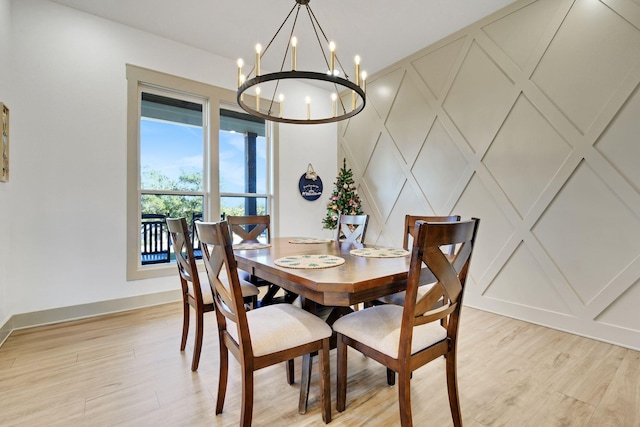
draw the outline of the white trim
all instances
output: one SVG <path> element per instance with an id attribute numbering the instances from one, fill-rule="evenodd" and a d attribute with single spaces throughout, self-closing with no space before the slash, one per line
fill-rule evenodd
<path id="1" fill-rule="evenodd" d="M 46 325 L 93 317 L 158 305 L 177 302 L 181 300 L 181 290 L 175 290 L 104 301 L 51 309 L 27 313 L 16 314 L 10 317 L 5 323 L 0 326 L 0 348 L 13 331 Z"/>

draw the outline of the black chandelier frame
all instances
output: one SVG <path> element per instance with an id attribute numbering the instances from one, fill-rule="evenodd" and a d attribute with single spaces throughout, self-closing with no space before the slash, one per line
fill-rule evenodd
<path id="1" fill-rule="evenodd" d="M 293 124 L 322 124 L 336 122 L 351 118 L 361 112 L 366 104 L 366 96 L 364 88 L 348 79 L 348 76 L 337 57 L 335 58 L 345 76 L 344 78 L 335 74 L 310 71 L 302 71 L 294 69 L 290 71 L 283 71 L 287 55 L 291 45 L 291 38 L 294 32 L 299 12 L 302 6 L 306 7 L 308 14 L 325 62 L 328 69 L 330 68 L 319 33 L 321 33 L 327 43 L 329 41 L 309 5 L 310 0 L 295 0 L 295 4 L 265 49 L 259 55 L 261 59 L 265 54 L 295 10 L 296 12 L 280 71 L 258 75 L 243 82 L 237 90 L 237 101 L 241 108 L 251 115 L 270 121 Z M 284 80 L 303 80 L 327 82 L 333 85 L 337 96 L 335 112 L 330 117 L 301 119 L 291 118 L 273 114 L 273 108 L 279 83 Z M 275 88 L 271 96 L 266 114 L 260 111 L 258 105 L 255 109 L 245 101 L 245 95 L 248 89 L 267 82 L 276 82 Z M 352 94 L 352 103 L 355 108 L 349 110 L 345 107 L 343 98 L 338 95 L 345 90 L 350 90 Z M 255 65 L 249 74 L 257 69 Z"/>

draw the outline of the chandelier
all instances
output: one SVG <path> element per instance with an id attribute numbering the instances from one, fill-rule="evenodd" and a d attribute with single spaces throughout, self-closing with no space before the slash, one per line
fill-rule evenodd
<path id="1" fill-rule="evenodd" d="M 295 4 L 264 50 L 259 43 L 255 48 L 255 62 L 253 67 L 245 77 L 242 70 L 244 63 L 243 59 L 238 59 L 238 79 L 237 102 L 249 114 L 271 121 L 294 124 L 318 124 L 336 122 L 350 118 L 362 111 L 366 103 L 365 89 L 366 72 L 360 72 L 360 57 L 355 55 L 354 62 L 355 69 L 354 82 L 350 80 L 337 55 L 335 42 L 330 42 L 315 16 L 309 5 L 310 0 L 295 0 Z M 312 30 L 320 49 L 322 71 L 307 71 L 299 70 L 297 65 L 298 43 L 295 30 L 302 5 L 306 8 Z M 261 61 L 292 15 L 293 24 L 290 30 L 279 71 L 265 74 L 261 74 Z M 331 94 L 325 99 L 313 100 L 305 95 L 304 100 L 287 98 L 287 90 L 292 82 L 310 83 L 325 89 Z M 300 117 L 287 116 L 283 114 L 285 102 L 294 110 L 300 112 Z M 290 64 L 290 70 L 285 70 L 285 63 Z M 341 97 L 340 93 L 346 91 L 347 97 Z M 299 89 L 290 91 L 299 94 Z M 253 99 L 249 99 L 246 95 L 253 95 Z M 304 114 L 306 106 L 306 118 Z"/>

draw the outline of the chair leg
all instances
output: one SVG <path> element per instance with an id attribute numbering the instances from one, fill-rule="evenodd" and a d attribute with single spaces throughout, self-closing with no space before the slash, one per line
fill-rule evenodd
<path id="1" fill-rule="evenodd" d="M 395 372 L 392 370 L 388 368 L 387 369 L 387 382 L 389 386 L 394 386 L 395 384 Z M 410 374 L 410 378 L 412 378 L 412 373 L 413 375 L 412 371 Z"/>
<path id="2" fill-rule="evenodd" d="M 320 388 L 322 411 L 322 418 L 325 424 L 331 422 L 331 402 L 330 379 L 330 367 L 329 356 L 330 342 L 328 338 L 323 340 L 323 347 L 319 352 L 319 366 Z"/>
<path id="3" fill-rule="evenodd" d="M 337 334 L 337 386 L 336 384 L 337 392 L 337 397 L 336 408 L 338 412 L 342 412 L 345 410 L 346 402 L 346 382 L 347 360 L 347 347 L 343 340 L 342 334 Z"/>
<path id="4" fill-rule="evenodd" d="M 253 403 L 253 390 L 254 392 L 253 371 L 245 365 L 241 367 L 243 371 L 242 380 L 242 384 L 243 388 L 242 393 L 242 404 L 240 426 L 251 426 L 252 421 Z"/>
<path id="5" fill-rule="evenodd" d="M 457 383 L 457 370 L 456 355 L 455 350 L 447 354 L 446 363 L 446 368 L 447 384 L 450 408 L 452 416 L 453 423 L 455 427 L 462 426 L 462 419 L 459 398 Z"/>
<path id="6" fill-rule="evenodd" d="M 192 363 L 191 370 L 195 372 L 198 369 L 202 346 L 203 338 L 204 321 L 203 317 L 203 313 L 196 313 L 196 322 L 195 341 L 193 353 Z"/>
<path id="7" fill-rule="evenodd" d="M 389 368 L 387 368 L 387 382 L 389 386 L 391 386 L 395 385 L 395 372 Z"/>
<path id="8" fill-rule="evenodd" d="M 310 354 L 303 355 L 302 362 L 300 389 L 299 404 L 298 414 L 306 414 L 307 405 L 310 383 L 311 369 L 313 361 L 312 362 L 312 357 Z"/>
<path id="9" fill-rule="evenodd" d="M 189 327 L 190 313 L 190 307 L 188 303 L 184 300 L 183 307 L 183 324 L 182 337 L 181 342 L 180 351 L 184 351 L 186 347 L 187 340 Z"/>
<path id="10" fill-rule="evenodd" d="M 398 373 L 398 382 L 399 402 L 401 425 L 403 427 L 412 427 L 411 399 L 410 392 L 410 384 L 411 374 L 407 367 L 404 367 Z"/>
<path id="11" fill-rule="evenodd" d="M 218 389 L 216 406 L 215 415 L 222 413 L 226 394 L 227 383 L 228 377 L 228 350 L 224 344 L 222 337 L 220 340 L 220 345 L 219 378 Z"/>
<path id="12" fill-rule="evenodd" d="M 290 385 L 294 384 L 295 380 L 294 373 L 295 366 L 294 368 L 294 361 L 295 360 L 291 359 L 286 362 L 287 364 L 287 369 L 286 367 L 287 375 L 287 383 Z"/>

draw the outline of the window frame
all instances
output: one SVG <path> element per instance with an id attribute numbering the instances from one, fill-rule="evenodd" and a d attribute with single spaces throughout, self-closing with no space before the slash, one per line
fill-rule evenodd
<path id="1" fill-rule="evenodd" d="M 140 179 L 140 136 L 141 92 L 143 88 L 156 88 L 164 94 L 174 93 L 178 95 L 196 98 L 203 101 L 203 130 L 205 143 L 204 152 L 203 190 L 204 194 L 203 207 L 205 218 L 209 220 L 220 217 L 219 157 L 220 108 L 240 110 L 233 106 L 237 103 L 235 91 L 132 65 L 126 64 L 127 92 L 127 204 L 126 221 L 127 225 L 126 248 L 127 281 L 174 275 L 176 266 L 172 263 L 142 265 L 140 253 L 141 184 Z M 267 142 L 271 157 L 268 163 L 269 172 L 268 209 L 275 219 L 275 191 L 277 180 L 277 144 L 278 126 L 266 121 Z M 273 223 L 271 229 L 277 229 L 277 223 Z"/>
<path id="2" fill-rule="evenodd" d="M 274 148 L 272 132 L 273 123 L 269 121 L 265 121 L 265 131 L 266 147 L 268 159 L 266 167 L 266 193 L 226 192 L 219 192 L 219 199 L 232 197 L 245 198 L 266 199 L 266 214 L 273 216 L 273 188 L 274 190 L 273 182 L 274 174 L 272 168 L 273 161 L 268 161 L 273 159 Z M 220 109 L 235 111 L 241 112 L 245 114 L 238 106 L 229 105 L 226 103 L 222 103 Z M 275 229 L 272 225 L 271 230 Z"/>

